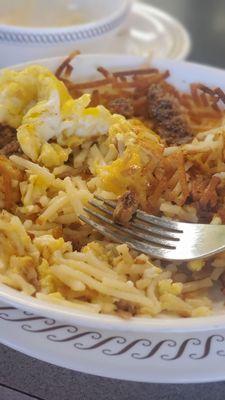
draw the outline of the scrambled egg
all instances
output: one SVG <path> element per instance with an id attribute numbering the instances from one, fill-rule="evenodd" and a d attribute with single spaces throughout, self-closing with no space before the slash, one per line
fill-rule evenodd
<path id="1" fill-rule="evenodd" d="M 173 283 L 172 279 L 165 279 L 158 282 L 158 290 L 160 295 L 162 295 L 166 293 L 170 293 L 177 296 L 181 294 L 183 286 L 182 283 L 178 282 Z"/>
<path id="2" fill-rule="evenodd" d="M 163 147 L 158 136 L 141 122 L 135 119 L 131 120 L 122 120 L 121 116 L 117 116 L 118 122 L 111 126 L 109 130 L 108 141 L 111 143 L 117 143 L 117 148 L 121 147 L 122 150 L 115 160 L 106 166 L 99 166 L 96 171 L 101 180 L 101 185 L 104 190 L 111 192 L 117 195 L 122 195 L 127 189 L 132 187 L 135 181 L 135 187 L 139 189 L 137 193 L 144 194 L 144 188 L 147 187 L 147 182 L 148 176 L 143 173 L 143 168 L 151 161 L 152 161 L 163 153 Z"/>
<path id="3" fill-rule="evenodd" d="M 58 95 L 62 104 L 66 102 L 70 97 L 67 90 L 62 82 L 58 81 L 52 73 L 46 68 L 39 66 L 31 66 L 20 71 L 4 70 L 0 77 L 0 121 L 17 129 L 22 123 L 24 116 L 39 103 L 43 111 L 48 112 L 46 101 L 52 100 L 51 104 L 47 105 L 53 106 L 53 101 L 54 93 Z"/>
<path id="4" fill-rule="evenodd" d="M 68 159 L 71 149 L 74 143 L 79 143 L 78 138 L 82 141 L 83 138 L 108 134 L 109 127 L 116 121 L 116 116 L 113 116 L 104 106 L 88 107 L 91 99 L 90 95 L 86 94 L 75 100 L 71 97 L 64 84 L 60 81 L 47 69 L 41 66 L 30 66 L 21 71 L 17 71 L 5 70 L 0 77 L 0 123 L 6 124 L 17 129 L 17 138 L 24 153 L 33 161 L 37 161 L 48 167 L 59 166 Z M 54 138 L 59 143 L 47 143 Z"/>

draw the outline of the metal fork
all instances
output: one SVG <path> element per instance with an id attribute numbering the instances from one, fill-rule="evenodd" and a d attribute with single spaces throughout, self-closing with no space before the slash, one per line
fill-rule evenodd
<path id="1" fill-rule="evenodd" d="M 213 225 L 186 223 L 174 221 L 167 219 L 154 216 L 138 210 L 127 228 L 114 222 L 112 218 L 116 203 L 115 201 L 103 199 L 102 197 L 96 195 L 94 200 L 89 201 L 92 208 L 85 207 L 84 210 L 88 214 L 89 218 L 83 215 L 78 216 L 82 221 L 88 224 L 105 236 L 116 242 L 125 243 L 131 248 L 137 251 L 159 259 L 184 261 L 193 260 L 209 257 L 225 250 L 225 225 Z"/>

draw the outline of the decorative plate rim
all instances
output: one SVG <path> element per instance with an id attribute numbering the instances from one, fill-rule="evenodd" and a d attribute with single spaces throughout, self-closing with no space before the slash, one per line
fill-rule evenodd
<path id="1" fill-rule="evenodd" d="M 18 351 L 52 364 L 78 371 L 106 377 L 145 382 L 164 383 L 191 383 L 217 381 L 224 380 L 223 360 L 225 356 L 225 336 L 224 331 L 216 332 L 212 331 L 206 335 L 198 333 L 172 337 L 165 331 L 165 336 L 159 337 L 153 332 L 139 337 L 124 333 L 121 335 L 116 332 L 108 332 L 104 330 L 86 330 L 79 326 L 63 324 L 55 320 L 37 316 L 0 303 L 0 323 L 3 327 L 0 334 L 0 342 Z M 215 363 L 219 361 L 218 367 L 212 370 L 207 368 L 208 363 Z M 205 366 L 204 371 L 197 374 L 203 361 Z M 173 368 L 179 368 L 179 376 Z M 167 375 L 168 367 L 171 368 L 171 373 Z M 128 366 L 129 362 L 129 368 L 124 368 L 124 364 Z M 152 368 L 156 369 L 155 376 Z"/>

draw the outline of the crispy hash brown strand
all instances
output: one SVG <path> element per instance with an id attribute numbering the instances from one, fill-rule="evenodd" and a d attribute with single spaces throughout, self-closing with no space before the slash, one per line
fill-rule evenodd
<path id="1" fill-rule="evenodd" d="M 20 199 L 21 196 L 20 193 L 19 187 L 19 183 L 22 179 L 23 174 L 16 168 L 15 167 L 8 158 L 2 155 L 0 155 L 0 191 L 3 195 L 3 208 L 4 208 L 9 211 L 12 211 L 16 204 Z M 17 181 L 17 186 L 13 185 L 14 180 L 16 183 Z"/>

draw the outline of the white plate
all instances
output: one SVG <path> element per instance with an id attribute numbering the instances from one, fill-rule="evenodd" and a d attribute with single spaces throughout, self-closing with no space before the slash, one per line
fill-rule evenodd
<path id="1" fill-rule="evenodd" d="M 138 1 L 133 4 L 131 15 L 126 27 L 112 43 L 110 48 L 110 52 L 124 53 L 145 56 L 151 56 L 157 59 L 161 58 L 180 59 L 185 59 L 190 51 L 191 43 L 190 37 L 184 26 L 173 17 L 166 13 L 156 8 Z"/>
<path id="2" fill-rule="evenodd" d="M 127 321 L 112 316 L 102 315 L 91 315 L 56 305 L 51 305 L 25 295 L 4 285 L 0 285 L 0 299 L 2 303 L 6 303 L 26 311 L 19 311 L 1 303 L 0 318 L 0 341 L 23 352 L 55 364 L 84 372 L 123 379 L 151 382 L 196 382 L 225 380 L 224 358 L 225 354 L 225 317 L 224 308 L 218 307 L 213 316 L 202 318 L 188 318 L 184 319 L 172 318 L 137 318 Z M 180 61 L 161 61 L 152 63 L 163 70 L 168 68 L 171 72 L 171 82 L 184 90 L 190 82 L 200 82 L 211 85 L 218 85 L 225 90 L 225 71 L 218 69 Z M 84 55 L 77 57 L 74 61 L 74 76 L 77 80 L 89 77 L 96 77 L 96 67 L 100 65 L 110 68 L 118 69 L 125 68 L 137 68 L 143 63 L 144 59 L 140 57 L 130 56 L 96 55 Z M 62 59 L 49 59 L 38 62 L 53 70 L 58 66 Z"/>
<path id="3" fill-rule="evenodd" d="M 17 310 L 0 302 L 0 342 L 33 357 L 63 367 L 82 372 L 106 377 L 145 382 L 172 383 L 192 383 L 225 380 L 224 360 L 225 356 L 225 331 L 181 333 L 148 333 L 142 334 L 127 332 L 109 331 L 98 329 L 86 329 L 74 324 L 61 323 L 51 318 L 38 317 L 33 314 Z"/>

